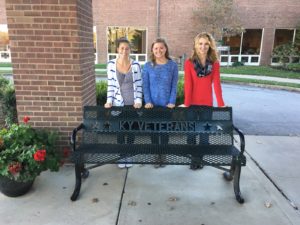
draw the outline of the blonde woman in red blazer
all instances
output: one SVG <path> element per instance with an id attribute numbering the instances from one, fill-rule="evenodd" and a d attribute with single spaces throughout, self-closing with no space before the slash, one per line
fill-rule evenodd
<path id="1" fill-rule="evenodd" d="M 194 47 L 192 56 L 185 62 L 184 71 L 185 72 L 184 79 L 184 106 L 188 107 L 192 105 L 198 105 L 213 106 L 213 98 L 212 85 L 213 85 L 218 107 L 224 106 L 224 101 L 223 101 L 221 84 L 220 79 L 220 66 L 217 53 L 216 46 L 215 42 L 212 36 L 208 32 L 204 32 L 197 35 L 194 40 Z"/>
<path id="2" fill-rule="evenodd" d="M 215 42 L 212 36 L 208 32 L 204 32 L 197 35 L 194 40 L 194 47 L 192 56 L 185 62 L 184 71 L 185 72 L 184 79 L 184 102 L 183 107 L 188 107 L 192 105 L 213 106 L 213 93 L 212 89 L 214 89 L 215 94 L 218 107 L 224 107 L 224 103 L 222 95 L 222 91 L 220 79 L 220 66 L 217 53 L 216 46 Z M 199 144 L 205 145 L 209 144 L 209 134 L 201 134 L 199 138 Z M 203 163 L 195 162 L 192 156 L 190 168 L 194 170 L 203 168 Z M 189 135 L 187 138 L 187 143 L 193 145 L 197 144 L 196 136 Z M 208 111 L 207 118 L 211 117 Z"/>

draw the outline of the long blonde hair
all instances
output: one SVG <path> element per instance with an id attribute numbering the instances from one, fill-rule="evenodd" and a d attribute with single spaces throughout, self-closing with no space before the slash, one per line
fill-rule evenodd
<path id="1" fill-rule="evenodd" d="M 214 62 L 218 61 L 218 54 L 215 40 L 214 39 L 210 33 L 206 32 L 200 32 L 194 39 L 194 45 L 192 54 L 190 58 L 191 61 L 198 60 L 199 60 L 199 58 L 195 48 L 196 43 L 202 38 L 207 38 L 209 41 L 209 49 L 207 54 L 207 58 L 212 62 L 214 63 Z"/>

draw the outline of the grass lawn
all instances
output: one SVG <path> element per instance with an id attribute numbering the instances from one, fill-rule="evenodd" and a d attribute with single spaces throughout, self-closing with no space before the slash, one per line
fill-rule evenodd
<path id="1" fill-rule="evenodd" d="M 263 66 L 240 66 L 238 67 L 221 67 L 220 71 L 221 73 L 230 74 L 259 75 L 274 77 L 290 78 L 299 79 L 300 79 L 300 73 L 298 72 L 286 71 L 286 70 L 271 68 L 273 67 Z"/>
<path id="2" fill-rule="evenodd" d="M 292 88 L 296 88 L 300 89 L 300 84 L 296 83 L 292 83 L 282 82 L 273 81 L 257 79 L 240 78 L 228 77 L 223 77 L 221 78 L 222 82 L 239 83 L 249 84 L 250 83 L 254 84 L 258 84 L 274 86 L 288 87 Z"/>

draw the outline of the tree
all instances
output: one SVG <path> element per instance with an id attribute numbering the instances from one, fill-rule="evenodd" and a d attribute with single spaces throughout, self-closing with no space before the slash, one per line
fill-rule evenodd
<path id="1" fill-rule="evenodd" d="M 216 40 L 220 40 L 224 37 L 229 37 L 234 36 L 241 33 L 246 30 L 242 27 L 240 19 L 236 11 L 232 0 L 198 0 L 198 8 L 194 10 L 194 16 L 198 26 L 199 26 L 198 30 L 210 32 L 214 36 Z"/>

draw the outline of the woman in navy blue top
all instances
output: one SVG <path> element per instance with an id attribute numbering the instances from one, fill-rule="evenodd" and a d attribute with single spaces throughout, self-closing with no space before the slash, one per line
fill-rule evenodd
<path id="1" fill-rule="evenodd" d="M 165 40 L 159 37 L 151 46 L 151 61 L 146 63 L 144 67 L 142 72 L 143 82 L 143 88 L 145 104 L 145 108 L 151 108 L 155 106 L 161 106 L 171 108 L 175 107 L 177 87 L 178 77 L 178 67 L 176 63 L 169 57 L 169 53 L 167 44 Z"/>

